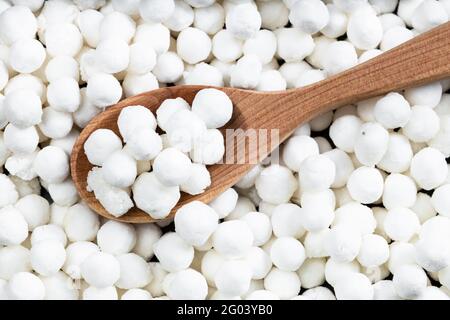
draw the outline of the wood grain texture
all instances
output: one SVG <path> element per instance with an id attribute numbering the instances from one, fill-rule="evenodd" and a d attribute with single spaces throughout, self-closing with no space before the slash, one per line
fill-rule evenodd
<path id="1" fill-rule="evenodd" d="M 224 129 L 279 129 L 279 143 L 283 142 L 298 126 L 323 113 L 341 106 L 372 97 L 437 80 L 450 76 L 450 23 L 447 23 L 417 37 L 412 40 L 360 65 L 315 84 L 303 88 L 276 92 L 260 92 L 231 88 L 217 88 L 227 93 L 234 105 L 233 117 Z M 83 148 L 85 142 L 92 132 L 99 128 L 109 128 L 118 134 L 117 119 L 122 108 L 131 105 L 142 105 L 154 112 L 165 99 L 182 97 L 191 103 L 196 93 L 206 86 L 177 86 L 159 89 L 128 98 L 113 106 L 97 116 L 84 128 L 74 146 L 71 157 L 71 172 L 73 180 L 81 197 L 94 211 L 107 218 L 132 223 L 146 223 L 155 221 L 148 215 L 135 207 L 119 218 L 112 217 L 100 204 L 92 193 L 87 192 L 87 175 L 92 166 L 88 161 Z M 239 164 L 219 164 L 208 167 L 211 175 L 212 184 L 203 194 L 192 196 L 183 193 L 179 202 L 169 217 L 173 215 L 180 206 L 194 200 L 198 200 L 208 203 L 221 193 L 236 183 L 254 165 L 248 162 Z M 267 155 L 273 150 L 250 150 L 246 148 L 247 153 L 259 152 L 262 157 Z M 235 147 L 246 143 L 243 138 L 238 140 Z M 246 154 L 251 157 L 255 154 Z"/>

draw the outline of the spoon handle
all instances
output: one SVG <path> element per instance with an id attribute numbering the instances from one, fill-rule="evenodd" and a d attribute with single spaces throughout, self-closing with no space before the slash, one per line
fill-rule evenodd
<path id="1" fill-rule="evenodd" d="M 423 34 L 368 61 L 322 81 L 301 89 L 291 90 L 282 95 L 278 93 L 277 104 L 279 119 L 272 119 L 276 124 L 272 128 L 279 128 L 285 134 L 289 134 L 298 124 L 306 122 L 318 115 L 335 108 L 372 97 L 438 80 L 450 76 L 450 21 Z"/>

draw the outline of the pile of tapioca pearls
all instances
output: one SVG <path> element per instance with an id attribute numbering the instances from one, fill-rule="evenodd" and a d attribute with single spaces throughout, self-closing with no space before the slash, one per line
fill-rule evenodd
<path id="1" fill-rule="evenodd" d="M 225 85 L 258 90 L 281 90 L 310 84 L 367 60 L 449 19 L 450 0 L 292 0 L 288 1 L 214 0 L 88 0 L 84 1 L 0 0 L 0 164 L 3 172 L 0 176 L 0 299 L 406 299 L 448 299 L 450 284 L 450 181 L 446 159 L 450 154 L 450 101 L 448 80 L 358 103 L 324 115 L 299 128 L 281 148 L 282 164 L 261 164 L 209 205 L 195 201 L 179 210 L 173 227 L 170 221 L 137 226 L 102 220 L 81 202 L 69 174 L 69 155 L 80 130 L 97 114 L 122 98 L 171 84 Z"/>
<path id="2" fill-rule="evenodd" d="M 89 173 L 87 179 L 88 191 L 93 191 L 95 196 L 107 211 L 116 217 L 120 217 L 135 205 L 156 220 L 166 218 L 180 199 L 180 191 L 193 195 L 202 194 L 211 183 L 211 177 L 206 166 L 218 163 L 223 158 L 225 151 L 224 139 L 218 128 L 226 124 L 231 118 L 233 110 L 232 102 L 225 93 L 216 89 L 203 89 L 196 94 L 191 107 L 183 98 L 166 99 L 157 109 L 155 117 L 151 111 L 143 106 L 128 106 L 121 110 L 117 124 L 126 146 L 122 146 L 122 141 L 111 129 L 97 129 L 89 137 L 83 146 L 89 162 L 95 166 Z M 158 126 L 167 133 L 160 135 L 155 131 Z M 134 202 L 130 195 L 132 189 Z"/>

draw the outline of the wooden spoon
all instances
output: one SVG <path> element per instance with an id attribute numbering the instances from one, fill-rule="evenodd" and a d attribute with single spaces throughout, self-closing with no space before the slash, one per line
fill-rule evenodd
<path id="1" fill-rule="evenodd" d="M 231 88 L 216 88 L 225 92 L 231 99 L 234 105 L 233 117 L 222 131 L 226 129 L 257 130 L 266 129 L 270 132 L 278 132 L 278 141 L 269 138 L 269 147 L 265 150 L 261 148 L 245 148 L 246 159 L 254 159 L 244 163 L 218 164 L 207 167 L 211 175 L 212 185 L 202 194 L 194 196 L 182 193 L 180 200 L 169 216 L 171 218 L 179 207 L 193 200 L 198 200 L 208 203 L 225 190 L 233 185 L 251 169 L 257 159 L 262 160 L 292 133 L 295 128 L 317 116 L 338 107 L 376 96 L 437 80 L 450 76 L 450 21 L 360 65 L 322 81 L 303 88 L 274 92 L 260 92 Z M 117 218 L 109 214 L 91 193 L 86 190 L 88 173 L 92 167 L 84 152 L 83 145 L 92 132 L 100 128 L 109 128 L 118 134 L 117 119 L 122 108 L 132 105 L 142 105 L 154 112 L 165 99 L 180 97 L 191 103 L 196 93 L 206 86 L 178 86 L 163 88 L 128 98 L 111 107 L 97 116 L 84 128 L 74 146 L 71 157 L 71 172 L 73 180 L 82 199 L 97 213 L 107 218 L 132 223 L 146 223 L 156 221 L 135 206 L 123 216 Z M 231 146 L 227 145 L 226 155 L 247 145 L 245 135 L 236 138 L 236 144 Z"/>

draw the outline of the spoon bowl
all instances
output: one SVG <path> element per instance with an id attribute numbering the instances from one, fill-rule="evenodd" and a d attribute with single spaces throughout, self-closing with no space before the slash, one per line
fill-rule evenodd
<path id="1" fill-rule="evenodd" d="M 154 222 L 155 220 L 143 211 L 136 207 L 131 208 L 126 214 L 120 217 L 116 217 L 110 214 L 98 201 L 95 197 L 93 192 L 87 192 L 87 176 L 89 172 L 94 166 L 88 160 L 84 150 L 84 144 L 91 134 L 96 130 L 100 128 L 106 128 L 110 129 L 120 137 L 117 121 L 119 114 L 124 107 L 136 105 L 141 105 L 146 107 L 155 114 L 156 111 L 164 100 L 181 97 L 191 104 L 197 92 L 211 86 L 172 86 L 158 89 L 125 99 L 93 118 L 82 131 L 75 144 L 72 151 L 70 163 L 73 181 L 81 197 L 88 205 L 92 210 L 105 217 L 110 219 L 132 223 L 143 223 Z M 240 177 L 251 168 L 251 163 L 245 163 L 238 165 L 213 165 L 207 167 L 211 177 L 211 183 L 206 192 L 193 196 L 185 193 L 181 193 L 181 197 L 179 201 L 168 218 L 170 218 L 178 208 L 187 203 L 194 200 L 202 201 L 207 203 L 214 199 L 216 196 L 238 181 Z M 226 128 L 238 127 L 243 128 L 246 123 L 235 122 L 235 119 L 239 113 L 237 109 L 240 104 L 243 95 L 255 94 L 253 92 L 235 88 L 216 88 L 225 92 L 230 98 L 234 105 L 233 117 L 230 121 Z M 224 135 L 226 129 L 220 129 Z"/>
<path id="2" fill-rule="evenodd" d="M 216 88 L 225 92 L 231 99 L 234 107 L 232 119 L 221 130 L 226 141 L 225 159 L 222 163 L 208 166 L 212 184 L 201 194 L 195 195 L 182 194 L 180 200 L 172 210 L 168 218 L 172 217 L 180 206 L 192 201 L 197 200 L 208 203 L 224 191 L 233 185 L 257 163 L 265 158 L 293 133 L 297 127 L 317 116 L 338 107 L 380 95 L 437 80 L 450 76 L 450 21 L 366 62 L 319 82 L 302 88 L 272 92 L 259 92 L 234 88 Z M 121 110 L 126 106 L 142 105 L 154 112 L 164 100 L 181 97 L 191 104 L 196 92 L 209 86 L 178 86 L 162 88 L 125 99 L 93 118 L 80 134 L 73 148 L 70 161 L 72 178 L 81 197 L 92 210 L 107 218 L 130 223 L 143 223 L 156 222 L 148 214 L 135 207 L 123 216 L 117 218 L 107 212 L 91 192 L 87 191 L 87 174 L 93 167 L 88 161 L 83 148 L 85 142 L 92 132 L 101 128 L 108 128 L 119 134 L 117 120 Z M 256 135 L 257 144 L 250 143 L 252 135 Z"/>

